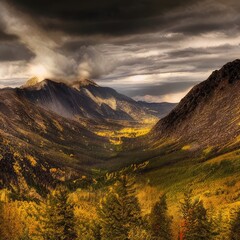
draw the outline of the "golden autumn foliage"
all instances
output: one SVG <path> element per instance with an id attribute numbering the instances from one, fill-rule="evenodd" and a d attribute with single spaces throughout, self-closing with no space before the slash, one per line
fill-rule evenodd
<path id="1" fill-rule="evenodd" d="M 141 136 L 146 134 L 150 131 L 152 126 L 146 125 L 147 126 L 143 126 L 131 128 L 128 127 L 113 131 L 109 130 L 104 130 L 95 132 L 97 135 L 109 138 L 110 143 L 111 143 L 114 145 L 120 145 L 123 143 L 122 138 L 133 138 Z"/>
<path id="2" fill-rule="evenodd" d="M 178 172 L 163 169 L 157 170 L 156 175 L 150 175 L 155 172 L 150 172 L 141 179 L 141 173 L 145 171 L 151 163 L 147 161 L 142 163 L 132 165 L 120 171 L 106 173 L 104 178 L 102 187 L 95 189 L 92 185 L 85 189 L 81 188 L 76 189 L 69 194 L 69 200 L 74 206 L 74 215 L 76 219 L 76 231 L 79 239 L 83 240 L 92 239 L 97 239 L 93 237 L 99 231 L 98 227 L 99 217 L 97 211 L 100 201 L 111 187 L 114 187 L 114 181 L 124 172 L 129 172 L 138 176 L 136 184 L 136 196 L 140 204 L 142 217 L 146 222 L 152 208 L 160 196 L 168 190 L 167 195 L 168 212 L 172 219 L 173 233 L 174 239 L 177 239 L 179 228 L 181 224 L 181 216 L 179 212 L 179 204 L 183 198 L 182 189 L 186 188 L 190 184 L 186 181 L 181 183 L 185 178 L 181 176 L 187 176 L 188 172 L 177 169 Z M 45 240 L 41 235 L 39 229 L 42 229 L 41 212 L 45 212 L 45 201 L 43 197 L 36 201 L 31 200 L 25 201 L 21 200 L 10 200 L 11 193 L 6 190 L 0 190 L 1 211 L 0 222 L 0 239 L 7 239 L 20 240 L 20 237 L 28 237 L 32 240 Z M 239 200 L 240 184 L 239 177 L 234 175 L 222 178 L 211 179 L 211 185 L 199 181 L 193 192 L 195 197 L 201 199 L 211 216 L 216 228 L 220 233 L 216 240 L 222 239 L 220 237 L 228 234 L 228 226 L 232 209 L 237 209 L 240 205 Z M 203 163 L 204 171 L 211 171 L 222 166 L 226 169 L 235 161 L 230 159 L 237 153 L 232 152 L 224 155 L 213 158 L 207 162 Z M 147 232 L 143 229 L 139 228 L 129 232 L 131 239 L 142 239 L 138 236 L 143 236 L 147 239 Z M 175 178 L 181 177 L 181 181 L 174 181 L 175 185 L 171 184 L 173 173 Z M 89 177 L 82 175 L 80 180 L 87 180 Z M 51 168 L 52 175 L 56 173 L 57 169 Z M 157 179 L 163 183 L 157 184 L 153 181 Z M 101 180 L 97 178 L 93 178 L 97 183 Z M 166 183 L 171 183 L 170 188 Z M 17 171 L 18 164 L 15 168 Z"/>
<path id="3" fill-rule="evenodd" d="M 36 159 L 32 156 L 31 155 L 27 155 L 26 158 L 30 163 L 33 167 L 37 165 L 37 163 Z"/>
<path id="4" fill-rule="evenodd" d="M 17 203 L 7 203 L 3 205 L 2 210 L 0 223 L 1 227 L 1 239 L 10 240 L 18 240 L 19 238 L 19 236 L 23 236 L 25 227 L 24 224 L 24 220 L 20 210 L 16 204 Z"/>

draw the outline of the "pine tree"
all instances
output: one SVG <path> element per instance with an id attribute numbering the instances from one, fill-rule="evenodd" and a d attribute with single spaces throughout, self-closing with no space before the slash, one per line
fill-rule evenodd
<path id="1" fill-rule="evenodd" d="M 142 226 L 137 226 L 133 228 L 132 228 L 129 233 L 129 240 L 153 240 L 153 239 L 150 234 L 148 230 Z"/>
<path id="2" fill-rule="evenodd" d="M 231 218 L 230 230 L 230 234 L 229 239 L 232 240 L 239 240 L 240 238 L 240 208 L 235 212 L 234 213 Z"/>
<path id="3" fill-rule="evenodd" d="M 116 193 L 112 192 L 105 197 L 101 203 L 100 209 L 99 211 L 99 215 L 101 222 L 102 229 L 101 230 L 101 235 L 103 240 L 111 239 L 115 240 L 120 239 L 126 240 L 128 235 L 127 228 L 124 226 L 123 221 L 123 217 L 121 213 L 121 206 L 117 198 Z"/>
<path id="4" fill-rule="evenodd" d="M 212 239 L 214 233 L 213 232 L 211 223 L 208 218 L 207 214 L 207 210 L 204 207 L 203 202 L 198 200 L 194 205 L 195 209 L 194 213 L 195 223 L 195 227 L 194 225 L 196 239 L 202 239 L 206 240 L 208 239 Z"/>
<path id="5" fill-rule="evenodd" d="M 73 207 L 68 201 L 68 190 L 64 187 L 60 185 L 53 193 L 49 195 L 47 199 L 46 208 L 43 220 L 44 229 L 43 232 L 43 236 L 45 240 L 72 240 L 76 239 L 75 225 L 75 221 Z"/>
<path id="6" fill-rule="evenodd" d="M 213 235 L 212 227 L 210 222 L 207 216 L 207 210 L 204 208 L 203 203 L 201 200 L 197 199 L 194 201 L 192 201 L 192 192 L 190 191 L 184 194 L 184 200 L 181 206 L 181 210 L 183 217 L 184 222 L 183 227 L 183 239 L 186 240 L 205 240 L 212 239 Z"/>
<path id="7" fill-rule="evenodd" d="M 166 200 L 166 196 L 164 195 L 162 196 L 161 196 L 159 200 L 153 207 L 150 214 L 149 219 L 150 230 L 152 238 L 152 239 L 157 240 L 170 240 L 172 239 L 171 228 L 171 218 L 168 216 L 167 211 L 168 210 Z"/>
<path id="8" fill-rule="evenodd" d="M 77 221 L 76 229 L 77 231 L 77 240 L 97 240 L 101 240 L 100 229 L 100 228 L 99 224 L 95 221 L 90 221 L 89 219 L 83 218 L 78 218 Z"/>
<path id="9" fill-rule="evenodd" d="M 111 190 L 101 202 L 99 211 L 99 215 L 101 223 L 101 232 L 103 240 L 125 240 L 130 238 L 128 236 L 131 229 L 135 226 L 141 225 L 141 213 L 139 204 L 135 194 L 134 182 L 132 178 L 125 175 L 122 175 Z"/>

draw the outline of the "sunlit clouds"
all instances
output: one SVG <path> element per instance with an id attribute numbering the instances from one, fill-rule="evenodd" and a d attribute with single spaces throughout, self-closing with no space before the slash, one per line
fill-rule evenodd
<path id="1" fill-rule="evenodd" d="M 30 66 L 30 70 L 29 70 L 31 75 L 33 76 L 37 76 L 38 78 L 38 79 L 42 80 L 46 77 L 48 73 L 46 68 L 42 65 L 39 64 L 38 66 L 37 64 L 35 65 Z"/>
<path id="2" fill-rule="evenodd" d="M 74 81 L 89 78 L 95 80 L 101 85 L 112 87 L 121 92 L 139 100 L 144 99 L 150 101 L 167 101 L 174 102 L 179 101 L 190 88 L 199 82 L 205 80 L 213 70 L 217 69 L 227 62 L 239 58 L 240 54 L 239 46 L 240 42 L 240 22 L 238 14 L 240 3 L 234 0 L 228 2 L 212 0 L 200 1 L 193 1 L 189 0 L 181 1 L 174 0 L 175 6 L 164 0 L 160 3 L 151 0 L 148 4 L 156 5 L 156 9 L 148 7 L 138 6 L 129 9 L 130 12 L 115 12 L 116 16 L 106 15 L 105 10 L 113 8 L 109 1 L 105 0 L 97 15 L 93 15 L 96 10 L 92 4 L 82 3 L 72 0 L 72 11 L 80 11 L 82 15 L 76 15 L 74 19 L 71 14 L 62 17 L 64 6 L 50 1 L 55 8 L 48 9 L 38 8 L 33 5 L 26 6 L 19 0 L 12 0 L 7 3 L 1 2 L 0 33 L 0 86 L 14 86 L 21 85 L 23 80 L 37 75 L 40 79 L 51 78 L 60 81 Z M 91 20 L 87 19 L 88 13 L 92 16 Z M 154 92 L 157 87 L 158 93 Z M 161 90 L 163 87 L 166 91 Z"/>

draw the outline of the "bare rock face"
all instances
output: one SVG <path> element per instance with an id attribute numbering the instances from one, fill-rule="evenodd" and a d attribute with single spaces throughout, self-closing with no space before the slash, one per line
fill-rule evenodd
<path id="1" fill-rule="evenodd" d="M 118 93 L 113 89 L 105 87 L 101 87 L 91 80 L 77 81 L 70 84 L 61 83 L 46 79 L 40 82 L 36 81 L 36 85 L 33 78 L 33 80 L 31 80 L 20 89 L 18 89 L 18 94 L 22 97 L 43 108 L 54 112 L 64 117 L 72 119 L 85 118 L 97 120 L 120 120 L 135 121 L 139 122 L 151 119 L 156 120 L 160 119 L 156 115 L 151 113 L 151 106 L 144 107 L 139 103 L 128 97 Z M 162 111 L 161 105 L 158 111 Z"/>
<path id="2" fill-rule="evenodd" d="M 240 60 L 236 60 L 226 64 L 219 70 L 213 72 L 207 80 L 195 86 L 181 101 L 176 108 L 172 110 L 168 116 L 158 122 L 149 135 L 150 139 L 158 139 L 164 137 L 177 139 L 185 142 L 192 143 L 197 146 L 221 146 L 238 144 L 237 140 L 240 133 L 240 66 Z"/>

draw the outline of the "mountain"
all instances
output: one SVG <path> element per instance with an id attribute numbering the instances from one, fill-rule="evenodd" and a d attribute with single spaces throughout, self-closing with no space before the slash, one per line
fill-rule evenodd
<path id="1" fill-rule="evenodd" d="M 94 109 L 90 106 L 91 111 L 85 106 L 85 110 L 89 111 L 89 115 L 80 115 L 81 103 L 72 101 L 80 99 L 81 91 L 93 88 L 96 95 L 95 88 L 102 89 L 91 81 L 77 82 L 70 86 L 65 84 L 46 80 L 40 83 L 34 78 L 20 89 L 0 89 L 0 188 L 7 188 L 16 193 L 13 197 L 27 197 L 39 199 L 46 194 L 48 190 L 60 183 L 65 183 L 73 190 L 80 188 L 74 193 L 80 206 L 87 206 L 83 213 L 92 209 L 98 204 L 98 196 L 103 197 L 106 193 L 106 188 L 113 184 L 118 175 L 128 173 L 136 175 L 137 196 L 141 204 L 144 214 L 148 214 L 157 197 L 163 193 L 167 193 L 167 200 L 169 213 L 173 217 L 173 226 L 181 225 L 181 219 L 178 213 L 179 205 L 182 201 L 184 192 L 192 190 L 194 195 L 194 199 L 201 199 L 211 215 L 217 218 L 223 216 L 223 227 L 228 221 L 231 211 L 239 206 L 240 196 L 240 160 L 240 132 L 240 59 L 223 66 L 220 70 L 214 71 L 208 79 L 194 87 L 171 112 L 157 123 L 149 133 L 142 137 L 129 140 L 122 139 L 125 144 L 115 144 L 106 138 L 98 136 L 93 133 L 94 125 L 102 123 L 106 127 L 106 120 L 110 125 L 109 114 L 106 118 L 100 110 L 96 123 Z M 146 115 L 154 115 L 154 109 L 157 105 L 137 102 L 137 104 Z M 66 116 L 60 116 L 61 110 L 65 113 L 70 108 Z M 96 107 L 99 102 L 93 101 Z M 70 104 L 77 104 L 75 108 Z M 177 226 L 176 234 L 180 230 Z"/>
<path id="2" fill-rule="evenodd" d="M 50 80 L 45 80 L 32 85 L 27 84 L 20 89 L 17 89 L 17 94 L 22 97 L 43 108 L 54 112 L 64 117 L 72 119 L 83 118 L 98 120 L 117 120 L 138 121 L 140 122 L 150 118 L 156 120 L 156 117 L 150 114 L 136 102 L 130 98 L 123 95 L 110 88 L 105 87 L 101 87 L 91 81 L 75 82 L 71 85 L 68 85 L 64 83 L 60 83 Z"/>
<path id="3" fill-rule="evenodd" d="M 240 60 L 236 60 L 226 64 L 219 70 L 213 72 L 207 80 L 195 86 L 168 115 L 157 123 L 148 136 L 151 142 L 155 142 L 161 139 L 174 139 L 185 144 L 189 144 L 189 148 L 196 149 L 206 147 L 216 147 L 218 148 L 238 146 L 240 141 L 240 67 Z"/>
<path id="4" fill-rule="evenodd" d="M 121 121 L 121 120 L 142 122 L 151 120 L 156 121 L 170 112 L 174 105 L 169 103 L 155 103 L 137 102 L 127 96 L 120 94 L 112 88 L 105 87 L 101 87 L 91 80 L 76 81 L 70 84 L 60 83 L 47 79 L 40 82 L 35 78 L 31 78 L 27 83 L 17 90 L 18 95 L 29 100 L 33 103 L 44 108 L 44 109 L 52 111 L 64 117 L 72 119 L 84 118 L 91 119 L 95 121 L 100 120 L 112 120 Z"/>
<path id="5" fill-rule="evenodd" d="M 149 114 L 153 115 L 160 119 L 162 119 L 164 117 L 169 113 L 170 113 L 173 108 L 176 107 L 177 103 L 171 103 L 165 102 L 157 103 L 153 103 L 141 101 L 138 101 L 138 104 L 144 108 L 145 110 L 149 112 Z"/>
<path id="6" fill-rule="evenodd" d="M 240 200 L 240 190 L 239 186 L 240 178 L 239 172 L 240 168 L 240 70 L 240 60 L 236 60 L 225 65 L 220 69 L 212 73 L 207 80 L 195 86 L 168 115 L 157 123 L 150 133 L 133 141 L 127 142 L 126 151 L 123 155 L 118 157 L 122 164 L 125 159 L 133 164 L 142 163 L 148 164 L 138 175 L 138 182 L 142 185 L 143 189 L 139 195 L 150 196 L 155 196 L 158 192 L 167 193 L 168 199 L 168 205 L 173 217 L 176 216 L 179 208 L 179 204 L 182 200 L 186 191 L 192 191 L 195 197 L 202 200 L 212 214 L 212 208 L 216 215 L 221 211 L 221 215 L 230 216 L 232 209 L 237 208 Z M 176 225 L 179 224 L 179 219 L 175 219 Z M 132 144 L 129 150 L 127 147 Z M 222 232 L 226 232 L 224 227 Z"/>
<path id="7" fill-rule="evenodd" d="M 50 80 L 46 80 L 39 82 L 38 78 L 32 78 L 23 87 L 14 89 L 10 88 L 0 89 L 0 188 L 7 187 L 13 191 L 22 193 L 27 192 L 33 192 L 34 195 L 40 194 L 59 182 L 91 175 L 94 166 L 101 165 L 106 166 L 107 161 L 117 155 L 118 151 L 108 138 L 98 136 L 94 133 L 100 128 L 114 130 L 122 127 L 117 121 L 125 121 L 126 126 L 132 126 L 133 122 L 139 122 L 158 118 L 150 112 L 151 106 L 143 106 L 137 102 L 121 94 L 110 88 L 101 87 L 92 81 L 87 80 L 70 84 L 60 83 Z"/>
<path id="8" fill-rule="evenodd" d="M 0 184 L 0 188 L 7 187 L 13 191 L 22 193 L 31 191 L 36 192 L 41 192 L 61 181 L 71 179 L 75 177 L 85 175 L 90 173 L 91 165 L 107 160 L 111 156 L 112 152 L 108 139 L 96 135 L 79 122 L 64 118 L 51 111 L 47 111 L 24 98 L 19 93 L 19 89 L 0 89 Z"/>

